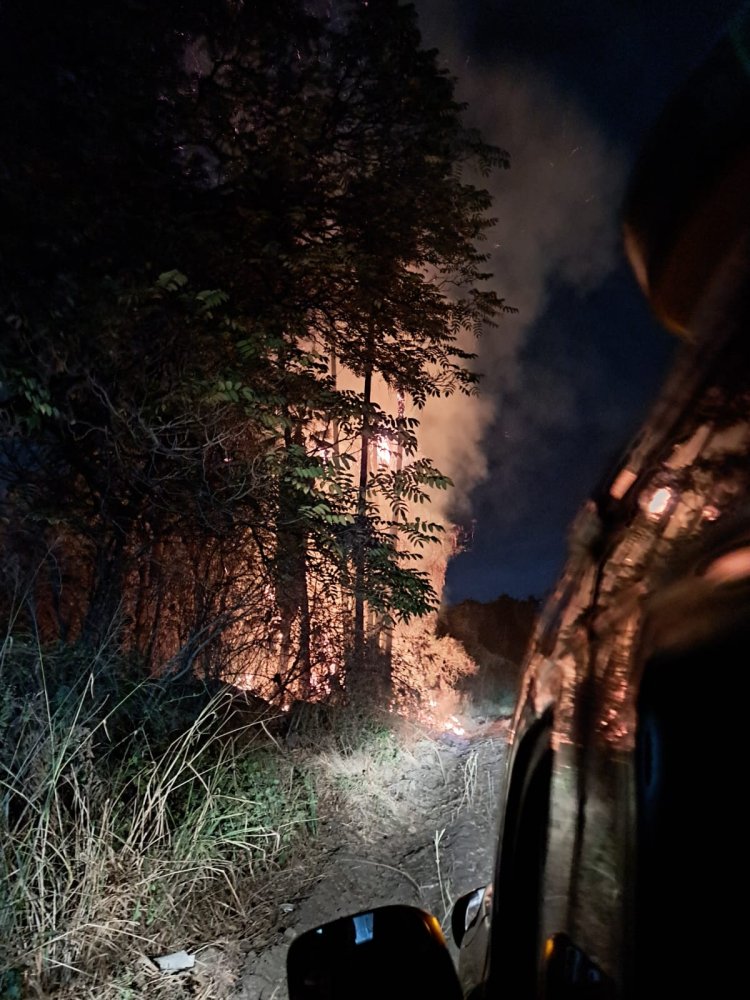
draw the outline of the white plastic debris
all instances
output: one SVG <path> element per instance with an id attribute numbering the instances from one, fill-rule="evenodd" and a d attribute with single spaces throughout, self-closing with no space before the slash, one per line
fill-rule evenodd
<path id="1" fill-rule="evenodd" d="M 183 950 L 169 955 L 157 957 L 154 960 L 161 972 L 167 973 L 171 973 L 193 968 L 195 964 L 195 954 L 190 954 Z"/>
<path id="2" fill-rule="evenodd" d="M 293 904 L 287 903 L 282 903 L 279 907 L 280 912 L 284 914 L 288 914 L 294 911 L 295 908 Z"/>

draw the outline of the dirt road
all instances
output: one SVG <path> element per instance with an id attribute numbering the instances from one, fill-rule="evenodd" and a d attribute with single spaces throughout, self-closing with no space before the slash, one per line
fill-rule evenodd
<path id="1" fill-rule="evenodd" d="M 447 929 L 451 904 L 461 895 L 491 880 L 498 821 L 498 787 L 506 754 L 507 722 L 475 722 L 465 735 L 424 736 L 395 761 L 387 783 L 378 792 L 363 773 L 356 798 L 344 795 L 338 809 L 323 825 L 323 856 L 301 891 L 292 898 L 281 900 L 269 947 L 249 954 L 233 1000 L 286 1000 L 285 961 L 289 943 L 298 933 L 337 917 L 387 903 L 403 903 L 420 906 L 434 913 Z"/>

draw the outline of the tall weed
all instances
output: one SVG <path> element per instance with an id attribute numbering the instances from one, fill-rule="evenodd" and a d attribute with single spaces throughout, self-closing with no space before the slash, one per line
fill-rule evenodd
<path id="1" fill-rule="evenodd" d="M 241 740 L 227 739 L 221 725 L 227 709 L 227 692 L 213 695 L 192 683 L 138 677 L 133 665 L 111 652 L 64 647 L 43 650 L 31 638 L 7 638 L 0 649 L 0 912 L 0 998 L 59 990 L 79 997 L 95 983 L 107 981 L 138 954 L 196 946 L 195 932 L 210 937 L 229 910 L 243 914 L 239 881 L 281 865 L 301 837 L 315 830 L 315 794 L 309 777 L 267 739 L 263 725 L 249 725 Z M 194 927 L 199 912 L 206 926 Z"/>

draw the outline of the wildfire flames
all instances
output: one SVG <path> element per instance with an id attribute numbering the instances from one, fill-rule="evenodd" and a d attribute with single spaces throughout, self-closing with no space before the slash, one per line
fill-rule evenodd
<path id="1" fill-rule="evenodd" d="M 443 729 L 459 736 L 463 736 L 467 733 L 465 729 L 459 722 L 455 716 L 451 716 L 443 722 Z"/>
<path id="2" fill-rule="evenodd" d="M 647 514 L 656 518 L 660 517 L 667 509 L 672 499 L 672 490 L 667 487 L 661 487 L 655 491 L 647 505 L 646 510 Z"/>
<path id="3" fill-rule="evenodd" d="M 389 466 L 392 458 L 391 446 L 389 440 L 382 435 L 377 438 L 377 460 L 379 466 Z"/>
<path id="4" fill-rule="evenodd" d="M 431 696 L 426 699 L 427 707 L 417 712 L 418 721 L 432 729 L 450 733 L 457 736 L 466 736 L 466 729 L 455 714 L 446 715 L 444 706 L 442 711 L 437 699 Z M 398 714 L 412 714 L 414 713 L 401 712 Z M 398 705 L 394 710 L 399 711 Z"/>

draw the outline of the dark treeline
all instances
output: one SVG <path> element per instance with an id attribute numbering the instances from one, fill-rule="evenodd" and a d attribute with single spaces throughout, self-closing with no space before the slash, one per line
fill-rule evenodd
<path id="1" fill-rule="evenodd" d="M 414 9 L 395 0 L 315 4 L 294 0 L 164 0 L 160 3 L 29 0 L 0 5 L 0 525 L 2 606 L 12 629 L 33 629 L 44 642 L 117 643 L 151 669 L 194 670 L 205 676 L 244 676 L 260 690 L 324 695 L 354 663 L 367 663 L 368 625 L 424 614 L 436 598 L 414 555 L 439 529 L 412 510 L 448 480 L 417 449 L 417 420 L 383 411 L 372 399 L 376 379 L 418 408 L 431 396 L 474 391 L 476 380 L 458 335 L 491 325 L 506 306 L 486 286 L 480 240 L 488 225 L 489 195 L 467 179 L 507 165 L 507 156 L 464 125 L 451 80 L 420 42 Z M 372 467 L 369 453 L 381 438 L 400 456 L 393 468 Z M 361 388 L 341 388 L 344 373 Z"/>

